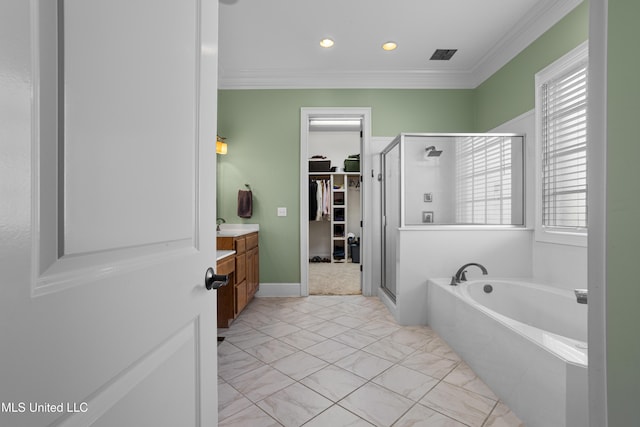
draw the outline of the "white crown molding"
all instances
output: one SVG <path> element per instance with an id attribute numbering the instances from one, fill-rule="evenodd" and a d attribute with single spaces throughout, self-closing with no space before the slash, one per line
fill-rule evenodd
<path id="1" fill-rule="evenodd" d="M 343 89 L 351 88 L 414 89 L 474 89 L 505 65 L 581 3 L 584 0 L 544 0 L 537 3 L 529 14 L 502 38 L 480 62 L 470 70 L 443 70 L 371 71 L 367 70 L 344 72 L 319 72 L 315 70 L 302 70 L 280 69 L 232 71 L 220 66 L 218 85 L 219 89 Z"/>
<path id="2" fill-rule="evenodd" d="M 558 1 L 549 0 L 537 3 L 533 10 L 519 24 L 506 34 L 478 64 L 471 71 L 474 81 L 474 87 L 477 87 L 510 61 L 580 4 L 584 0 L 564 0 Z"/>
<path id="3" fill-rule="evenodd" d="M 467 72 L 453 71 L 401 71 L 381 72 L 364 70 L 360 71 L 340 72 L 319 72 L 315 70 L 304 71 L 283 69 L 279 70 L 262 70 L 243 71 L 226 77 L 220 69 L 219 89 L 324 89 L 337 88 L 341 89 L 350 88 L 391 88 L 398 89 L 435 88 L 458 89 L 469 88 L 473 81 L 471 74 Z"/>

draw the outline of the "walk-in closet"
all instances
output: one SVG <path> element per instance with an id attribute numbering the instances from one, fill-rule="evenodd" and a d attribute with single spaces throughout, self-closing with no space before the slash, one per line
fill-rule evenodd
<path id="1" fill-rule="evenodd" d="M 344 295 L 361 293 L 360 273 L 361 195 L 360 166 L 361 124 L 360 120 L 331 122 L 327 119 L 310 123 L 308 140 L 309 166 L 309 219 L 308 223 L 309 267 L 309 294 L 325 294 Z"/>

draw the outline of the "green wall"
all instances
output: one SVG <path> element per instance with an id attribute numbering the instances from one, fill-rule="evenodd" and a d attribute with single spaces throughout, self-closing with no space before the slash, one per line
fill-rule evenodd
<path id="1" fill-rule="evenodd" d="M 637 43 L 640 38 L 640 27 L 637 22 L 640 15 L 640 1 L 608 0 L 608 83 L 607 208 L 607 366 L 609 427 L 640 426 L 639 404 L 640 400 L 640 337 L 638 332 L 640 325 L 640 290 L 638 266 L 638 243 L 640 239 L 640 202 L 633 187 L 640 182 L 640 137 L 638 131 L 638 123 L 640 119 L 640 83 L 638 76 L 640 65 Z"/>
<path id="2" fill-rule="evenodd" d="M 583 42 L 588 39 L 588 1 L 585 0 L 554 26 L 530 45 L 512 60 L 479 86 L 476 90 L 476 131 L 485 132 L 513 118 L 533 109 L 535 104 L 535 74 Z"/>
<path id="3" fill-rule="evenodd" d="M 534 108 L 534 74 L 556 59 L 586 40 L 588 32 L 588 3 L 585 1 L 475 90 L 398 90 L 388 89 L 235 90 L 219 90 L 218 134 L 228 138 L 229 155 L 218 157 L 218 215 L 232 223 L 247 222 L 260 224 L 261 267 L 261 281 L 265 283 L 300 283 L 299 255 L 299 167 L 300 107 L 372 107 L 372 136 L 394 136 L 401 132 L 464 132 L 485 131 Z M 236 216 L 237 191 L 246 183 L 250 184 L 254 194 L 254 216 L 247 221 Z M 288 207 L 288 217 L 276 217 L 276 207 Z"/>
<path id="4" fill-rule="evenodd" d="M 218 216 L 231 223 L 247 222 L 260 224 L 260 280 L 264 283 L 300 283 L 299 221 L 300 108 L 305 107 L 372 107 L 372 135 L 377 136 L 394 136 L 401 132 L 473 132 L 473 90 L 373 90 L 219 90 L 218 133 L 228 139 L 228 155 L 218 157 Z M 245 182 L 251 186 L 254 197 L 254 213 L 253 218 L 244 220 L 237 216 L 237 190 L 244 188 Z M 288 217 L 276 217 L 276 207 L 288 207 Z"/>

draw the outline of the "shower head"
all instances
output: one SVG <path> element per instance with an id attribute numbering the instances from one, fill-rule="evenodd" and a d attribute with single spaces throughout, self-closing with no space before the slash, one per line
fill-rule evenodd
<path id="1" fill-rule="evenodd" d="M 435 146 L 430 146 L 425 149 L 425 150 L 427 157 L 438 157 L 442 154 L 442 150 L 437 150 Z"/>

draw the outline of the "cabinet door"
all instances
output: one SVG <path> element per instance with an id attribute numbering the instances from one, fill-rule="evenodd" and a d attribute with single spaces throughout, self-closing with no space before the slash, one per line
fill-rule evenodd
<path id="1" fill-rule="evenodd" d="M 259 278 L 259 272 L 258 268 L 259 262 L 258 247 L 254 247 L 247 252 L 247 277 L 249 297 L 253 296 L 257 290 L 258 286 Z"/>
<path id="2" fill-rule="evenodd" d="M 236 263 L 235 267 L 236 279 L 236 283 L 240 283 L 246 279 L 246 269 L 247 261 L 246 263 L 247 258 L 246 253 L 240 255 L 236 255 Z"/>
<path id="3" fill-rule="evenodd" d="M 236 316 L 242 311 L 247 304 L 248 298 L 247 281 L 243 281 L 235 286 L 235 293 L 236 308 L 235 306 L 236 312 Z"/>

